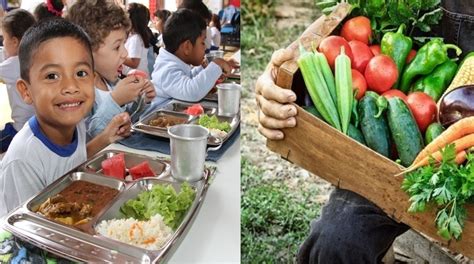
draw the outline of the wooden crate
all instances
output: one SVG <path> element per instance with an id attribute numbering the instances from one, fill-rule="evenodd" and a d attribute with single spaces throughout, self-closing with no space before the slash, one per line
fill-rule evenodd
<path id="1" fill-rule="evenodd" d="M 285 159 L 315 174 L 340 188 L 351 190 L 365 197 L 383 209 L 389 216 L 397 221 L 405 223 L 415 230 L 428 236 L 454 251 L 474 259 L 474 206 L 470 205 L 467 209 L 468 217 L 463 231 L 462 240 L 458 241 L 453 240 L 447 241 L 438 236 L 434 221 L 436 214 L 434 210 L 429 212 L 412 214 L 407 212 L 410 204 L 408 195 L 401 189 L 402 177 L 393 177 L 402 170 L 399 165 L 348 137 L 304 110 L 298 105 L 303 105 L 308 98 L 304 82 L 296 64 L 298 43 L 300 42 L 306 47 L 311 47 L 312 43 L 318 45 L 323 38 L 335 30 L 338 25 L 349 13 L 350 6 L 341 3 L 336 10 L 329 16 L 322 16 L 306 29 L 300 38 L 288 47 L 294 49 L 296 54 L 294 60 L 285 62 L 278 70 L 276 84 L 281 87 L 294 90 L 299 98 L 296 104 L 298 112 L 296 117 L 297 127 L 284 129 L 285 136 L 284 140 L 276 141 L 268 140 L 267 145 L 269 149 L 279 154 Z"/>

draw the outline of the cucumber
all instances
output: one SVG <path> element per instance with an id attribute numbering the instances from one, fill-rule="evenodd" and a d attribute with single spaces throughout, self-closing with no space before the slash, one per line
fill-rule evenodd
<path id="1" fill-rule="evenodd" d="M 410 166 L 418 154 L 424 147 L 423 138 L 415 120 L 407 105 L 406 105 L 402 99 L 395 97 L 388 99 L 388 110 L 387 114 L 388 124 L 402 165 L 406 167 Z"/>
<path id="2" fill-rule="evenodd" d="M 361 130 L 367 146 L 373 150 L 386 157 L 389 157 L 390 151 L 390 136 L 388 127 L 385 119 L 385 115 L 379 115 L 379 117 L 375 117 L 379 111 L 379 107 L 377 105 L 377 100 L 376 96 L 371 96 L 370 94 L 365 96 L 358 102 L 358 110 Z"/>
<path id="3" fill-rule="evenodd" d="M 425 133 L 425 144 L 427 145 L 442 133 L 444 130 L 443 126 L 438 122 L 433 122 L 435 123 L 430 124 L 426 130 Z"/>
<path id="4" fill-rule="evenodd" d="M 302 108 L 308 112 L 315 116 L 323 121 L 325 121 L 321 114 L 320 113 L 316 108 L 315 106 L 303 106 Z"/>
<path id="5" fill-rule="evenodd" d="M 353 139 L 364 145 L 366 145 L 362 132 L 355 126 L 353 124 L 349 124 L 348 129 L 348 133 L 347 135 Z"/>

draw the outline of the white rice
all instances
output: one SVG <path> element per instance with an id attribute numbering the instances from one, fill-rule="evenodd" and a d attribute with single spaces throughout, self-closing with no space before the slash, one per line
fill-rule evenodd
<path id="1" fill-rule="evenodd" d="M 161 248 L 172 235 L 173 233 L 172 229 L 165 225 L 161 215 L 157 214 L 148 221 L 139 221 L 134 218 L 105 220 L 99 223 L 96 228 L 96 231 L 100 234 L 107 237 L 118 240 L 125 243 L 150 250 L 157 250 Z"/>

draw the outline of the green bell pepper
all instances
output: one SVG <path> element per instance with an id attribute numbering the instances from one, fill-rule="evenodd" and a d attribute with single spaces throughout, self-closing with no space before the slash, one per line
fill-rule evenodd
<path id="1" fill-rule="evenodd" d="M 381 41 L 381 53 L 390 56 L 394 61 L 397 66 L 398 72 L 398 78 L 393 88 L 397 88 L 401 78 L 403 67 L 405 66 L 405 62 L 408 55 L 411 50 L 412 46 L 412 39 L 409 37 L 403 34 L 406 26 L 403 24 L 401 24 L 397 32 L 391 32 L 385 33 Z"/>
<path id="2" fill-rule="evenodd" d="M 453 44 L 444 44 L 441 39 L 436 38 L 431 40 L 422 47 L 420 49 L 413 60 L 405 69 L 402 76 L 401 83 L 399 87 L 402 92 L 407 93 L 409 90 L 413 80 L 419 75 L 426 75 L 432 72 L 435 67 L 443 63 L 449 59 L 447 52 L 448 49 L 455 49 L 458 57 L 462 52 L 460 48 Z"/>
<path id="3" fill-rule="evenodd" d="M 449 85 L 454 77 L 457 71 L 458 65 L 453 61 L 448 59 L 448 60 L 435 68 L 430 74 L 419 79 L 415 82 L 412 88 L 413 91 L 421 91 L 431 96 L 435 102 L 437 102 Z"/>

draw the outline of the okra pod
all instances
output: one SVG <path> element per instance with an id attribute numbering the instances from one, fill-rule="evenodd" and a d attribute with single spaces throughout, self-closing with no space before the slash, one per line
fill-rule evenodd
<path id="1" fill-rule="evenodd" d="M 322 73 L 317 59 L 314 53 L 307 52 L 301 48 L 300 57 L 297 62 L 300 69 L 309 94 L 316 108 L 327 122 L 334 127 L 339 130 L 341 130 L 341 128 L 338 116 L 337 110 L 329 92 Z"/>
<path id="2" fill-rule="evenodd" d="M 352 106 L 353 95 L 352 90 L 352 83 L 351 66 L 350 59 L 345 53 L 344 47 L 341 47 L 341 53 L 336 57 L 335 64 L 335 80 L 336 84 L 337 108 L 341 124 L 342 132 L 346 135 L 350 121 Z"/>
<path id="3" fill-rule="evenodd" d="M 335 83 L 335 79 L 331 69 L 327 60 L 327 59 L 324 54 L 317 51 L 315 51 L 315 54 L 318 60 L 325 82 L 326 83 L 332 99 L 334 103 L 335 104 L 337 100 Z"/>

